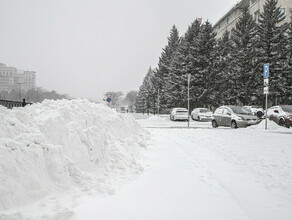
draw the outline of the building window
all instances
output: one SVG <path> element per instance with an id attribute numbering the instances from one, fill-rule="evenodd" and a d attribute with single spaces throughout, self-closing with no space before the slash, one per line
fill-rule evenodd
<path id="1" fill-rule="evenodd" d="M 229 18 L 226 19 L 226 23 L 228 26 L 229 22 Z"/>

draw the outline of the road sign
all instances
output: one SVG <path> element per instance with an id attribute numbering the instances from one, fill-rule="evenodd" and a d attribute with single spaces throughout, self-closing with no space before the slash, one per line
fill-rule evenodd
<path id="1" fill-rule="evenodd" d="M 268 78 L 269 76 L 269 64 L 264 64 L 264 78 Z"/>
<path id="2" fill-rule="evenodd" d="M 269 87 L 264 87 L 264 94 L 269 94 Z"/>
<path id="3" fill-rule="evenodd" d="M 264 78 L 264 87 L 268 87 L 269 85 L 269 78 Z"/>

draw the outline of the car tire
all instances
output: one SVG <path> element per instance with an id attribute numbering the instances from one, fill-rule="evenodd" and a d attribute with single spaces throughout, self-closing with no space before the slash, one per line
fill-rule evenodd
<path id="1" fill-rule="evenodd" d="M 217 128 L 218 126 L 217 122 L 214 120 L 212 122 L 212 126 L 213 128 Z"/>
<path id="2" fill-rule="evenodd" d="M 231 128 L 235 129 L 238 128 L 237 125 L 238 124 L 234 121 L 232 121 L 231 124 Z"/>
<path id="3" fill-rule="evenodd" d="M 201 121 L 201 119 L 199 115 L 198 117 L 198 121 Z"/>
<path id="4" fill-rule="evenodd" d="M 278 123 L 278 125 L 283 126 L 285 126 L 285 122 L 283 118 L 281 118 Z"/>

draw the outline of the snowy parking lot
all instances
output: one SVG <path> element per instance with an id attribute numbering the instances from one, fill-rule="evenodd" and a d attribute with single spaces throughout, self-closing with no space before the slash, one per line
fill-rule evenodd
<path id="1" fill-rule="evenodd" d="M 103 170 L 104 174 L 94 173 L 95 177 L 89 176 L 78 174 L 78 184 L 82 183 L 81 188 L 77 187 L 76 183 L 67 184 L 67 190 L 62 191 L 54 188 L 52 192 L 33 202 L 24 203 L 0 210 L 0 219 L 68 219 L 73 220 L 86 219 L 90 220 L 101 219 L 141 219 L 154 220 L 158 219 L 239 220 L 273 220 L 277 219 L 286 220 L 292 220 L 292 151 L 291 144 L 292 130 L 277 125 L 272 122 L 268 122 L 269 130 L 265 131 L 263 122 L 255 126 L 241 129 L 221 128 L 212 128 L 211 123 L 191 121 L 189 129 L 186 122 L 174 122 L 169 120 L 169 116 L 150 116 L 139 114 L 132 114 L 137 122 L 144 130 L 144 140 L 137 139 L 144 148 L 127 152 L 132 142 L 124 142 L 121 135 L 110 145 L 121 144 L 121 152 L 118 146 L 112 146 L 108 151 L 114 150 L 115 154 L 108 152 L 108 156 L 111 163 L 103 169 L 98 164 L 96 169 Z M 138 129 L 137 125 L 126 115 L 117 115 L 113 112 L 108 112 L 109 116 L 102 121 L 110 120 L 112 136 L 106 137 L 114 140 L 114 134 L 127 125 L 127 129 Z M 113 117 L 122 120 L 115 127 Z M 69 107 L 77 105 L 73 103 Z M 81 126 L 87 127 L 87 123 Z M 109 158 L 114 156 L 113 161 Z M 131 158 L 127 159 L 128 154 Z"/>
<path id="2" fill-rule="evenodd" d="M 191 122 L 191 129 L 185 129 L 187 122 L 172 122 L 165 116 L 160 117 L 154 116 L 148 117 L 136 116 L 138 122 L 150 132 L 151 136 L 146 154 L 149 162 L 143 174 L 125 187 L 116 195 L 104 198 L 97 198 L 86 201 L 76 209 L 72 219 L 94 219 L 98 216 L 102 219 L 212 219 L 220 220 L 235 219 L 273 220 L 278 219 L 292 219 L 292 167 L 291 130 L 279 127 L 269 121 L 270 131 L 265 131 L 262 124 L 244 129 L 236 129 L 224 128 L 212 129 L 210 122 Z"/>

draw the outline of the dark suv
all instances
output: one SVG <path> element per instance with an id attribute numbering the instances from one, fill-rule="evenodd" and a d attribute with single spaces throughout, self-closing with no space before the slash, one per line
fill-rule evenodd
<path id="1" fill-rule="evenodd" d="M 233 128 L 244 127 L 245 127 L 256 124 L 260 122 L 260 120 L 248 110 L 246 108 L 239 106 L 222 106 L 218 108 L 217 108 L 212 117 L 212 127 L 217 128 L 215 127 L 221 126 L 225 126 Z"/>

